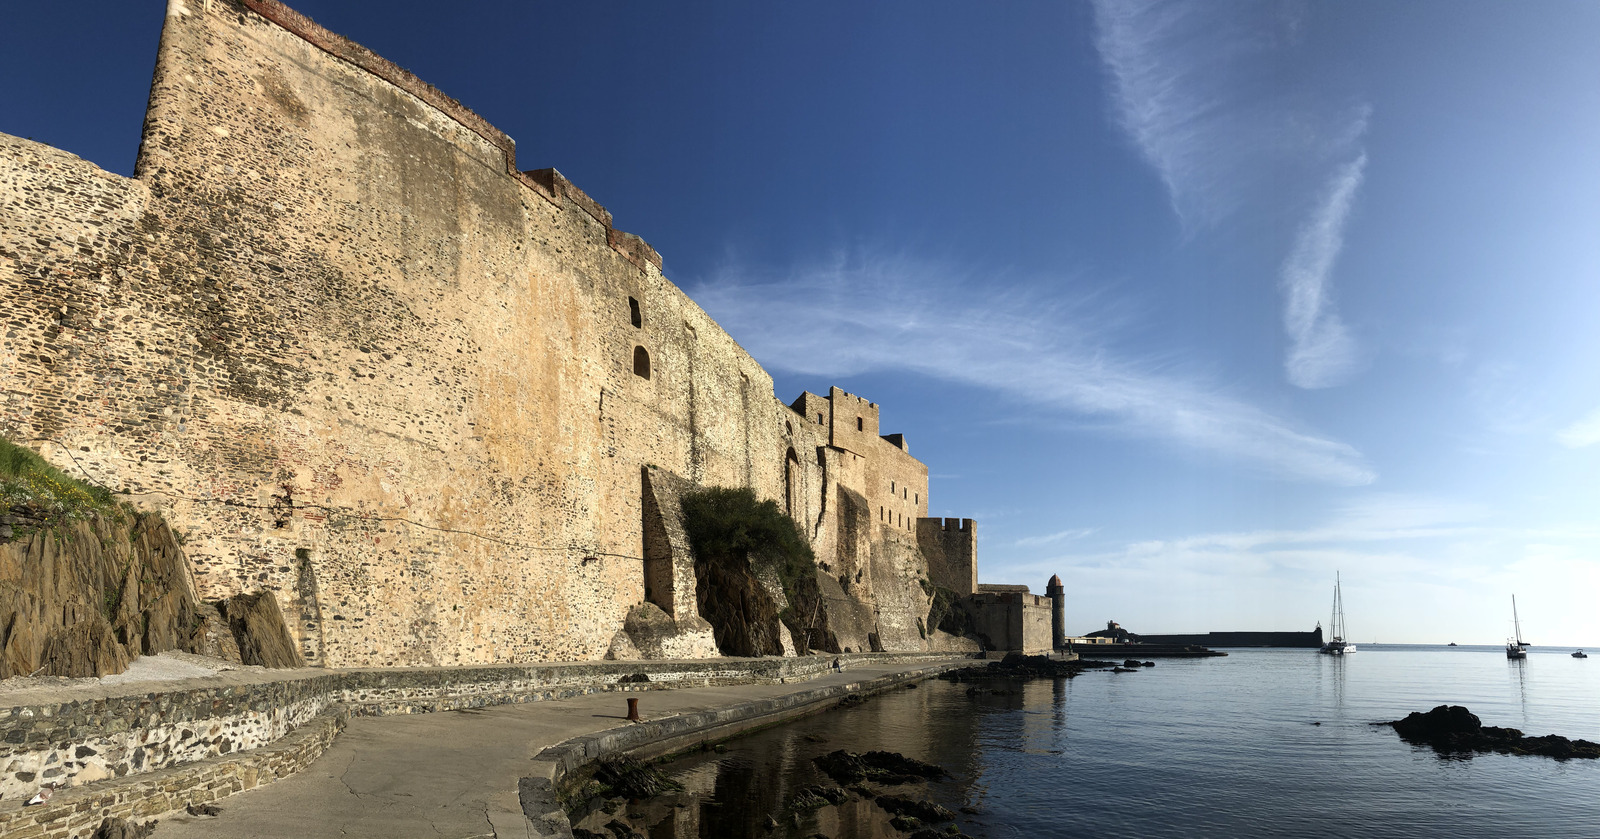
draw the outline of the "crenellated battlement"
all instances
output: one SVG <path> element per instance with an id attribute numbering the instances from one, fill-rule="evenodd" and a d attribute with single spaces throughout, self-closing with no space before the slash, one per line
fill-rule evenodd
<path id="1" fill-rule="evenodd" d="M 244 7 L 326 53 L 376 76 L 408 93 L 481 137 L 504 154 L 504 173 L 557 207 L 563 206 L 563 199 L 570 200 L 605 227 L 609 246 L 643 272 L 649 263 L 659 271 L 663 264 L 660 255 L 640 237 L 614 229 L 611 213 L 553 168 L 522 171 L 517 169 L 515 140 L 464 105 L 413 74 L 358 43 L 323 27 L 305 15 L 276 0 L 238 0 Z"/>

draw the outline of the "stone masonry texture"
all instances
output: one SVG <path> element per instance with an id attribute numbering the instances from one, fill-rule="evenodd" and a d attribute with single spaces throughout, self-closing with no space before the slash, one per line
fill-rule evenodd
<path id="1" fill-rule="evenodd" d="M 0 133 L 0 393 L 0 434 L 33 447 L 58 465 L 163 509 L 186 545 L 198 596 L 209 601 L 264 590 L 274 593 L 301 654 L 310 665 L 388 667 L 600 659 L 646 593 L 644 473 L 699 486 L 747 486 L 784 506 L 813 542 L 848 649 L 929 650 L 927 567 L 917 523 L 928 515 L 927 470 L 899 435 L 880 436 L 878 405 L 836 389 L 786 405 L 774 397 L 771 376 L 661 272 L 661 257 L 641 238 L 614 229 L 609 212 L 553 169 L 518 170 L 512 140 L 432 86 L 272 0 L 169 0 L 134 178 L 120 177 L 56 149 Z M 973 555 L 944 538 L 937 562 Z M 656 573 L 681 588 L 682 567 Z M 682 604 L 665 586 L 652 599 Z"/>

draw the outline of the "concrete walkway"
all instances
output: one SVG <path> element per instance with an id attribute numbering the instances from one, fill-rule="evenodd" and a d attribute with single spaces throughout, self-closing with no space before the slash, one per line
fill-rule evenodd
<path id="1" fill-rule="evenodd" d="M 807 681 L 781 685 L 748 685 L 594 694 L 562 700 L 409 716 L 356 718 L 320 759 L 294 777 L 221 800 L 221 816 L 201 817 L 182 814 L 161 820 L 155 839 L 249 839 L 273 837 L 308 839 L 363 837 L 442 839 L 489 837 L 524 839 L 532 835 L 517 796 L 518 779 L 533 772 L 533 757 L 546 747 L 576 737 L 626 725 L 626 697 L 638 697 L 641 715 L 648 720 L 713 709 L 930 668 L 930 663 L 862 665 Z"/>

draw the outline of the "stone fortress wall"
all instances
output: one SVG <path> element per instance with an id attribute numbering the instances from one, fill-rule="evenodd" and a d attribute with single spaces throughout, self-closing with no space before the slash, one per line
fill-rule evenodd
<path id="1" fill-rule="evenodd" d="M 202 598 L 266 589 L 276 593 L 308 662 L 333 666 L 410 666 L 601 658 L 631 610 L 649 599 L 686 627 L 693 623 L 694 573 L 669 508 L 682 486 L 749 486 L 800 521 L 820 560 L 824 598 L 841 648 L 919 652 L 941 643 L 922 622 L 930 602 L 924 582 L 976 580 L 971 525 L 927 520 L 927 470 L 898 435 L 880 436 L 878 406 L 837 389 L 784 404 L 774 397 L 771 376 L 661 272 L 661 258 L 639 238 L 616 229 L 608 212 L 554 170 L 519 171 L 511 138 L 414 76 L 272 0 L 170 0 L 134 178 L 123 178 L 51 147 L 0 134 L 0 406 L 0 434 L 32 444 L 59 465 L 163 507 L 185 541 Z"/>

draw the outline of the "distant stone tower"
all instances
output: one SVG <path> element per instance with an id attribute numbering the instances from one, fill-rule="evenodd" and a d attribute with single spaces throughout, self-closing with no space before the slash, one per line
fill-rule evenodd
<path id="1" fill-rule="evenodd" d="M 1058 650 L 1066 647 L 1064 596 L 1064 587 L 1059 575 L 1052 575 L 1046 587 L 1046 593 L 1052 602 L 1052 648 Z"/>

